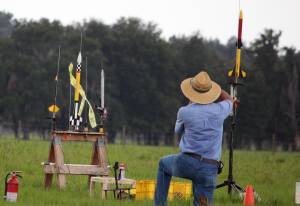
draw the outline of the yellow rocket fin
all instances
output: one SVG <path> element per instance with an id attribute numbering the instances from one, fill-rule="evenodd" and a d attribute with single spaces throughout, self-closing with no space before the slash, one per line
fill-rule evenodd
<path id="1" fill-rule="evenodd" d="M 227 77 L 232 77 L 233 73 L 233 70 L 229 70 L 227 75 L 229 76 Z"/>
<path id="2" fill-rule="evenodd" d="M 246 72 L 242 70 L 241 72 L 242 78 L 246 78 L 247 75 Z"/>

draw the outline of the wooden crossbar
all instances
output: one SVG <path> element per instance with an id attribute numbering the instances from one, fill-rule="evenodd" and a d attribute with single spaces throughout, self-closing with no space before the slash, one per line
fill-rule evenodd
<path id="1" fill-rule="evenodd" d="M 57 166 L 55 163 L 51 163 L 49 164 L 45 164 L 43 169 L 45 174 L 63 174 L 82 175 L 90 175 L 103 176 L 107 176 L 109 172 L 98 165 L 91 165 L 71 164 L 65 164 L 61 166 Z"/>
<path id="2" fill-rule="evenodd" d="M 60 138 L 61 141 L 72 141 L 89 142 L 96 142 L 101 135 L 99 134 L 101 133 L 91 132 L 81 132 L 63 131 L 54 131 L 52 134 L 52 138 Z"/>

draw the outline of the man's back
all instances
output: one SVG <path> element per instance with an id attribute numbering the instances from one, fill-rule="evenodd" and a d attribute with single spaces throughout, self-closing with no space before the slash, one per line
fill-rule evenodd
<path id="1" fill-rule="evenodd" d="M 227 100 L 218 103 L 214 103 L 203 105 L 194 103 L 180 108 L 178 112 L 176 124 L 175 128 L 175 132 L 181 136 L 180 147 L 181 152 L 185 152 L 198 154 L 206 158 L 218 160 L 220 159 L 222 139 L 223 128 L 223 124 L 224 120 L 230 113 L 232 109 L 232 103 Z"/>

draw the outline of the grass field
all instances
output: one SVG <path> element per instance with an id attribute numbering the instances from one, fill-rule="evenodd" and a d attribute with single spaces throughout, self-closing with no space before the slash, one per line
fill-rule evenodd
<path id="1" fill-rule="evenodd" d="M 152 201 L 134 201 L 100 200 L 98 195 L 92 198 L 88 196 L 87 176 L 67 176 L 67 189 L 60 191 L 54 186 L 49 190 L 44 190 L 43 186 L 44 176 L 42 172 L 41 162 L 46 161 L 49 148 L 49 142 L 39 140 L 21 141 L 5 138 L 0 139 L 0 140 L 0 176 L 1 180 L 0 191 L 3 192 L 4 188 L 4 179 L 7 172 L 11 170 L 21 170 L 23 178 L 20 188 L 18 201 L 15 205 L 33 206 L 52 205 L 61 205 L 65 206 L 72 205 L 90 205 L 88 206 L 110 205 L 115 206 L 120 205 L 147 206 L 153 205 Z M 256 205 L 272 206 L 294 206 L 295 182 L 300 180 L 300 153 L 281 153 L 242 151 L 236 151 L 234 155 L 234 178 L 243 187 L 250 183 L 254 185 L 255 189 L 259 194 L 262 201 Z M 108 145 L 108 154 L 111 165 L 116 161 L 125 162 L 128 166 L 125 176 L 136 179 L 155 179 L 157 168 L 159 158 L 165 155 L 178 152 L 178 148 L 166 147 L 156 147 L 127 145 L 123 146 L 119 145 Z M 65 163 L 89 163 L 91 152 L 91 143 L 64 143 Z M 230 198 L 227 194 L 225 188 L 216 190 L 215 195 L 215 206 L 234 206 L 243 205 L 237 195 L 234 195 Z M 225 162 L 225 170 L 218 178 L 219 183 L 223 181 L 227 175 L 227 159 L 228 155 L 226 150 L 223 155 L 223 159 Z M 187 206 L 192 204 L 192 200 L 188 201 L 177 201 L 169 202 L 169 205 Z M 1 200 L 0 205 L 12 205 Z M 55 177 L 53 182 L 56 183 Z"/>

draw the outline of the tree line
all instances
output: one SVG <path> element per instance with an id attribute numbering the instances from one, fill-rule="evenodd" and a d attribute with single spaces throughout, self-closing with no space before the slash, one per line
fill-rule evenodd
<path id="1" fill-rule="evenodd" d="M 70 104 L 70 89 L 68 71 L 68 65 L 71 61 L 76 64 L 77 55 L 80 48 L 81 31 L 83 35 L 82 53 L 83 55 L 82 84 L 85 88 L 85 78 L 88 85 L 87 94 L 93 105 L 100 104 L 100 69 L 104 68 L 106 76 L 106 103 L 109 115 L 106 124 L 109 142 L 114 142 L 117 136 L 122 136 L 121 141 L 130 140 L 143 144 L 156 145 L 164 143 L 169 145 L 174 143 L 174 125 L 178 108 L 188 102 L 180 92 L 180 83 L 183 79 L 195 75 L 201 70 L 206 70 L 214 80 L 227 90 L 229 89 L 227 71 L 234 66 L 236 37 L 231 37 L 225 45 L 214 39 L 208 39 L 197 33 L 187 36 L 173 36 L 168 39 L 164 39 L 159 28 L 153 23 L 144 22 L 137 18 L 121 18 L 111 26 L 95 19 L 70 25 L 62 25 L 60 21 L 14 19 L 10 13 L 0 12 L 0 90 L 1 94 L 0 105 L 0 124 L 3 131 L 12 131 L 16 138 L 29 139 L 32 132 L 37 133 L 43 137 L 47 137 L 51 128 L 51 122 L 46 118 L 51 115 L 46 108 L 53 103 L 55 83 L 54 79 L 57 69 L 58 47 L 61 47 L 60 67 L 57 103 L 61 109 L 57 116 L 57 129 L 68 129 L 68 119 Z M 241 104 L 238 110 L 238 118 L 236 146 L 242 148 L 275 149 L 279 147 L 285 150 L 300 149 L 300 111 L 299 98 L 300 52 L 292 47 L 279 47 L 281 32 L 266 28 L 251 42 L 242 48 L 242 68 L 248 73 L 244 85 L 239 88 L 239 97 Z M 225 122 L 225 141 L 229 123 Z M 87 73 L 84 71 L 87 64 Z"/>

